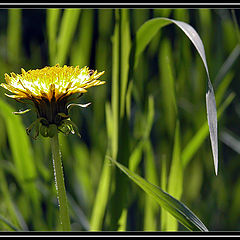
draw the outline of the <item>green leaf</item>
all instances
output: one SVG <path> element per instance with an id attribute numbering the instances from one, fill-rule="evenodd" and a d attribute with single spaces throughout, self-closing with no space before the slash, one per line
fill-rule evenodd
<path id="1" fill-rule="evenodd" d="M 160 206 L 167 210 L 170 213 L 181 223 L 187 228 L 192 231 L 208 231 L 208 230 L 203 223 L 199 220 L 195 214 L 182 203 L 167 193 L 165 192 L 157 186 L 152 184 L 144 179 L 138 175 L 132 172 L 127 168 L 121 164 L 111 159 L 112 162 L 123 172 L 131 179 L 140 187 L 150 196 L 154 198 Z"/>

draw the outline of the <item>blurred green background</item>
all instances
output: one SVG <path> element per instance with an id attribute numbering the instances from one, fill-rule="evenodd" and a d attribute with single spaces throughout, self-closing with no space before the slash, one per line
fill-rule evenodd
<path id="1" fill-rule="evenodd" d="M 164 224 L 164 211 L 154 202 L 148 199 L 146 195 L 138 186 L 112 166 L 104 155 L 118 156 L 122 163 L 156 185 L 173 194 L 180 190 L 178 198 L 196 214 L 210 231 L 240 231 L 240 181 L 239 177 L 240 161 L 240 121 L 239 84 L 240 70 L 239 66 L 240 38 L 238 26 L 240 14 L 239 10 L 221 9 L 45 9 L 0 9 L 0 80 L 4 82 L 4 73 L 20 73 L 22 67 L 26 70 L 40 68 L 58 63 L 82 67 L 86 65 L 93 69 L 106 72 L 100 79 L 106 81 L 105 85 L 91 89 L 80 99 L 81 103 L 93 102 L 87 109 L 72 108 L 71 118 L 77 125 L 82 137 L 61 135 L 60 139 L 66 187 L 69 203 L 72 227 L 73 231 L 100 230 L 125 230 L 134 231 L 187 230 L 181 224 L 172 226 Z M 1 89 L 0 106 L 0 231 L 24 230 L 37 231 L 54 231 L 59 229 L 57 201 L 56 197 L 49 139 L 39 138 L 35 141 L 26 135 L 25 130 L 37 117 L 31 112 L 23 116 L 14 116 L 11 111 L 24 110 L 26 106 L 4 96 L 5 90 Z M 215 177 L 210 141 L 206 126 L 206 117 L 205 96 L 207 76 L 202 62 L 195 48 L 182 31 L 172 24 L 161 29 L 154 37 L 142 54 L 131 76 L 133 80 L 125 89 L 123 80 L 129 73 L 127 61 L 121 61 L 132 45 L 138 30 L 146 21 L 158 17 L 166 17 L 188 23 L 197 31 L 204 44 L 210 75 L 215 91 L 218 109 L 223 110 L 218 122 L 219 146 L 219 174 Z M 173 155 L 175 128 L 178 120 L 180 125 L 180 140 L 179 161 L 183 161 L 184 169 L 174 169 Z M 116 123 L 119 130 L 116 141 L 114 140 Z M 126 107 L 126 115 L 122 115 L 122 106 Z M 170 186 L 179 185 L 178 189 L 173 191 Z M 113 101 L 120 101 L 117 106 Z"/>

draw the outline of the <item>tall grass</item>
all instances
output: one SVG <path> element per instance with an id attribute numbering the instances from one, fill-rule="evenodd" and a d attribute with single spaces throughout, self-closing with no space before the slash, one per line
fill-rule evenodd
<path id="1" fill-rule="evenodd" d="M 33 69 L 55 64 L 88 66 L 99 71 L 105 71 L 104 78 L 106 84 L 100 88 L 91 89 L 80 99 L 81 103 L 92 102 L 90 106 L 82 110 L 73 109 L 71 114 L 81 133 L 81 140 L 76 136 L 59 136 L 70 214 L 72 231 L 102 231 L 106 230 L 121 231 L 154 231 L 221 230 L 239 230 L 239 209 L 237 204 L 239 197 L 239 181 L 238 176 L 239 158 L 234 147 L 240 133 L 238 126 L 239 117 L 238 86 L 239 69 L 237 65 L 239 56 L 238 27 L 239 11 L 235 10 L 235 15 L 226 9 L 46 9 L 1 9 L 0 40 L 1 44 L 0 61 L 1 82 L 4 82 L 4 72 L 20 72 L 20 68 Z M 33 231 L 56 231 L 60 229 L 50 148 L 47 140 L 41 137 L 35 141 L 28 137 L 24 130 L 34 118 L 34 114 L 29 113 L 23 117 L 13 115 L 12 112 L 24 108 L 23 104 L 6 99 L 1 88 L 0 107 L 0 147 L 0 231 L 26 230 Z M 215 177 L 205 102 L 205 96 L 207 76 L 203 59 L 182 29 L 173 24 L 168 20 L 161 20 L 163 17 L 188 23 L 193 27 L 202 39 L 205 50 L 209 73 L 215 91 L 219 128 L 219 172 Z M 231 135 L 230 141 L 225 137 Z"/>

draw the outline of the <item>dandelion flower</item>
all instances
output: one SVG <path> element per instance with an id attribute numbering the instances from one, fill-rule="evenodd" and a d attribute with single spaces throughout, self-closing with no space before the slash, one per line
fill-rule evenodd
<path id="1" fill-rule="evenodd" d="M 44 136 L 53 137 L 52 128 L 66 134 L 78 132 L 75 124 L 70 120 L 69 111 L 72 106 L 78 106 L 85 107 L 90 104 L 69 104 L 70 102 L 79 98 L 84 93 L 86 93 L 88 88 L 106 83 L 97 79 L 104 74 L 104 71 L 98 73 L 97 71 L 91 70 L 86 66 L 80 69 L 79 66 L 74 67 L 65 65 L 61 68 L 58 64 L 52 67 L 45 67 L 40 69 L 25 71 L 23 68 L 21 74 L 10 73 L 10 75 L 5 74 L 6 83 L 2 83 L 1 86 L 11 92 L 14 95 L 5 94 L 9 97 L 21 102 L 25 102 L 26 101 L 32 103 L 37 113 L 37 120 L 27 128 L 27 134 L 31 132 L 32 128 L 36 129 L 35 139 L 38 136 L 39 132 Z M 16 114 L 21 114 L 27 112 L 32 109 L 27 109 L 26 111 L 20 112 L 16 112 Z"/>

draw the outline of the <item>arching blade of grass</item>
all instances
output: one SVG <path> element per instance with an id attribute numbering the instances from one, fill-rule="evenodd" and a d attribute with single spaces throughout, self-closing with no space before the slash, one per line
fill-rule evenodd
<path id="1" fill-rule="evenodd" d="M 212 148 L 215 170 L 216 175 L 217 174 L 218 164 L 218 154 L 217 131 L 217 115 L 215 98 L 213 88 L 210 79 L 205 53 L 204 47 L 201 39 L 196 31 L 189 24 L 171 19 L 167 18 L 155 18 L 146 22 L 141 26 L 137 32 L 136 37 L 132 51 L 133 51 L 131 57 L 134 62 L 130 62 L 134 68 L 137 66 L 139 56 L 143 51 L 152 39 L 161 28 L 172 23 L 176 25 L 184 32 L 194 45 L 198 52 L 203 62 L 207 75 L 207 89 L 206 96 L 207 116 L 209 128 L 211 144 Z"/>
<path id="2" fill-rule="evenodd" d="M 140 187 L 150 196 L 154 198 L 160 206 L 167 210 L 170 213 L 181 223 L 187 228 L 192 231 L 208 231 L 208 230 L 202 222 L 198 219 L 196 215 L 181 202 L 174 198 L 170 195 L 157 186 L 152 184 L 144 179 L 138 175 L 132 172 L 127 168 L 121 164 L 111 159 L 112 162 L 123 172 Z"/>

